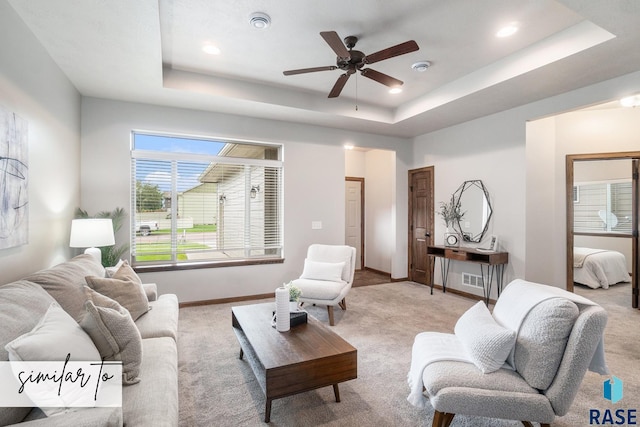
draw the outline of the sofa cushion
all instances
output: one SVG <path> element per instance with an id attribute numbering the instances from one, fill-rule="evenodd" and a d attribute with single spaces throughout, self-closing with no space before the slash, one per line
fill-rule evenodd
<path id="1" fill-rule="evenodd" d="M 100 264 L 90 255 L 82 254 L 67 262 L 62 263 L 51 268 L 37 272 L 25 277 L 25 280 L 31 281 L 40 284 L 58 303 L 58 304 L 78 322 L 85 313 L 84 304 L 86 299 L 83 287 L 86 283 L 84 278 L 89 275 L 94 276 L 104 277 L 105 273 L 104 267 Z"/>
<path id="2" fill-rule="evenodd" d="M 101 361 L 100 355 L 90 338 L 79 326 L 68 313 L 61 308 L 56 302 L 52 302 L 49 308 L 38 324 L 32 330 L 8 343 L 5 347 L 9 355 L 10 361 L 63 361 L 68 358 L 72 361 Z M 27 388 L 26 393 L 33 402 L 48 416 L 64 413 L 70 409 L 64 406 L 72 406 L 76 399 L 84 399 L 84 393 L 76 394 L 66 394 L 62 399 L 54 392 L 38 390 L 31 392 Z"/>
<path id="3" fill-rule="evenodd" d="M 86 312 L 80 323 L 80 325 L 91 338 L 99 351 L 102 358 L 106 360 L 113 360 L 122 361 L 122 384 L 132 384 L 140 381 L 139 374 L 139 368 L 142 357 L 142 337 L 128 311 L 117 302 L 85 286 L 88 299 L 85 304 Z"/>
<path id="4" fill-rule="evenodd" d="M 568 339 L 574 324 L 579 314 L 579 310 L 574 302 L 561 298 L 552 298 L 538 304 L 528 313 L 520 328 L 514 350 L 514 356 L 515 368 L 532 387 L 542 390 L 547 389 L 555 376 L 563 356 Z"/>
<path id="5" fill-rule="evenodd" d="M 483 301 L 479 301 L 462 315 L 458 320 L 455 326 L 455 335 L 462 343 L 471 361 L 484 373 L 490 373 L 502 368 L 514 345 L 516 338 L 515 332 L 499 325 L 494 319 Z"/>
<path id="6" fill-rule="evenodd" d="M 0 361 L 8 361 L 8 354 L 4 346 L 16 338 L 32 330 L 46 313 L 51 303 L 56 301 L 39 285 L 31 282 L 20 280 L 0 287 Z M 6 425 L 20 422 L 29 412 L 31 408 L 25 407 L 0 407 L 0 425 Z"/>
<path id="7" fill-rule="evenodd" d="M 149 302 L 142 284 L 135 281 L 131 278 L 118 278 L 116 273 L 113 278 L 108 278 L 93 276 L 87 276 L 85 279 L 89 287 L 104 295 L 116 301 L 129 311 L 134 321 L 149 310 Z"/>
<path id="8" fill-rule="evenodd" d="M 176 342 L 171 338 L 164 338 L 151 338 L 143 340 L 143 358 L 140 370 L 141 381 L 136 384 L 124 386 L 122 400 L 125 425 L 131 426 L 178 426 L 178 388 L 177 347 Z"/>
<path id="9" fill-rule="evenodd" d="M 141 338 L 170 337 L 177 341 L 178 322 L 179 308 L 177 296 L 174 294 L 163 294 L 155 301 L 149 303 L 151 308 L 148 312 L 136 320 L 135 324 L 140 332 Z"/>

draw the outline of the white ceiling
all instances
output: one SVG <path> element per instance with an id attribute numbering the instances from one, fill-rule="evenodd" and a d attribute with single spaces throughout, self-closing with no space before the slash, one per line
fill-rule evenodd
<path id="1" fill-rule="evenodd" d="M 636 0 L 397 0 L 326 0 L 315 2 L 295 0 L 134 0 L 8 0 L 77 89 L 86 96 L 165 105 L 305 123 L 404 137 L 411 137 L 639 70 L 640 66 L 640 2 Z M 359 38 L 356 49 L 368 54 L 410 40 L 416 40 L 420 50 L 367 66 L 404 81 L 402 94 L 390 95 L 387 87 L 367 78 L 351 76 L 339 98 L 326 98 L 341 70 L 284 76 L 283 70 L 335 65 L 336 55 L 318 33 L 335 30 L 342 38 L 352 34 Z M 250 26 L 248 22 L 251 12 L 265 12 L 273 19 L 270 27 L 261 31 Z M 515 20 L 521 29 L 511 38 L 500 39 L 493 36 L 500 27 Z M 425 59 L 433 65 L 424 73 L 413 72 L 410 65 Z M 204 43 L 214 43 L 222 52 L 214 56 L 201 52 Z"/>

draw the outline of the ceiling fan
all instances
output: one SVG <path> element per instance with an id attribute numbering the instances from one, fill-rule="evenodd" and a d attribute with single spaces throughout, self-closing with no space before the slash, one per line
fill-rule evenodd
<path id="1" fill-rule="evenodd" d="M 363 52 L 353 49 L 358 41 L 356 36 L 346 36 L 343 43 L 338 34 L 334 31 L 327 31 L 319 33 L 337 55 L 336 65 L 290 70 L 282 72 L 286 76 L 307 73 L 322 71 L 327 71 L 339 69 L 345 71 L 337 80 L 330 92 L 327 98 L 334 98 L 339 96 L 349 77 L 357 71 L 360 71 L 361 75 L 368 78 L 390 87 L 397 87 L 402 85 L 403 81 L 394 78 L 390 76 L 370 68 L 363 68 L 364 66 L 387 59 L 412 52 L 417 51 L 419 48 L 416 42 L 412 40 L 384 49 L 366 56 Z"/>

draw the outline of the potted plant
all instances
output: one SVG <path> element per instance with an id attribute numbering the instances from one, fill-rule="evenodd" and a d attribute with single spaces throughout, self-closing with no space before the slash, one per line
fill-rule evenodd
<path id="1" fill-rule="evenodd" d="M 445 222 L 446 228 L 444 241 L 446 246 L 459 246 L 459 236 L 454 230 L 453 226 L 461 221 L 464 216 L 464 212 L 461 212 L 461 206 L 455 199 L 454 195 L 452 195 L 450 200 L 448 203 L 440 202 L 440 212 L 438 212 Z"/>
<path id="2" fill-rule="evenodd" d="M 299 299 L 302 293 L 300 288 L 296 286 L 291 282 L 288 283 L 283 286 L 289 290 L 290 311 L 298 311 L 299 305 Z"/>

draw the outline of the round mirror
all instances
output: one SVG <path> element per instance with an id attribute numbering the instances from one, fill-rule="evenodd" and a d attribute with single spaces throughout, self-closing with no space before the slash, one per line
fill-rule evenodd
<path id="1" fill-rule="evenodd" d="M 464 214 L 458 223 L 454 224 L 464 241 L 479 243 L 482 239 L 487 230 L 492 213 L 489 195 L 481 180 L 470 180 L 463 183 L 454 194 L 455 203 L 460 206 L 460 211 Z"/>

